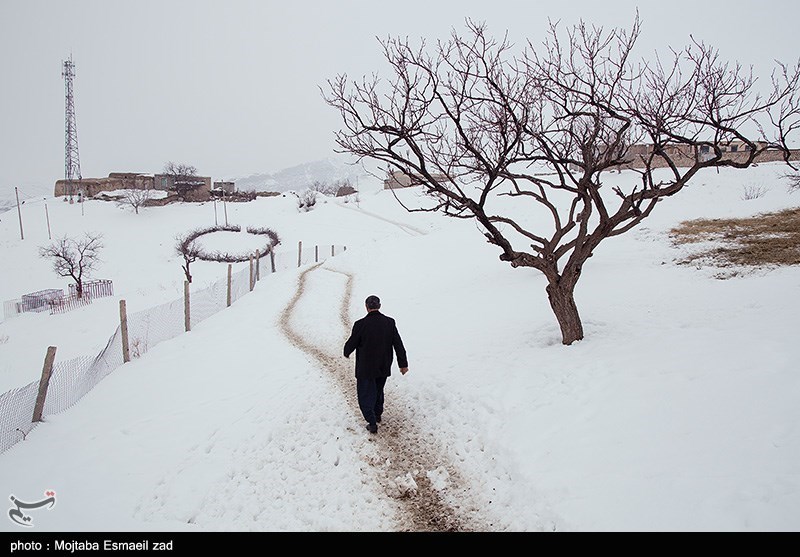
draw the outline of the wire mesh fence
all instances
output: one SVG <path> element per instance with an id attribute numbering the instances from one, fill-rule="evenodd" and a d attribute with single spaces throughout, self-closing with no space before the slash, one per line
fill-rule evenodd
<path id="1" fill-rule="evenodd" d="M 307 249 L 300 243 L 295 251 L 291 250 L 262 254 L 252 260 L 251 264 L 203 288 L 190 292 L 189 299 L 181 298 L 127 315 L 127 344 L 130 358 L 139 358 L 157 344 L 176 337 L 186 331 L 186 312 L 188 307 L 190 328 L 217 313 L 243 297 L 256 287 L 257 281 L 274 272 L 285 271 L 320 262 L 344 252 L 345 246 L 311 246 Z M 124 363 L 123 346 L 124 328 L 119 325 L 97 356 L 83 356 L 54 363 L 47 388 L 43 411 L 44 416 L 60 413 L 74 405 L 105 377 Z M 32 421 L 39 388 L 39 380 L 26 385 L 0 394 L 0 454 L 24 439 L 38 423 Z M 98 292 L 106 296 L 111 284 L 98 282 Z"/>
<path id="2" fill-rule="evenodd" d="M 4 452 L 19 441 L 23 440 L 36 424 L 32 420 L 38 389 L 39 381 L 34 381 L 23 387 L 12 389 L 0 395 L 0 453 Z"/>
<path id="3" fill-rule="evenodd" d="M 48 289 L 23 295 L 20 299 L 4 301 L 4 318 L 8 319 L 25 312 L 43 312 L 47 311 L 51 314 L 60 314 L 90 304 L 94 298 L 113 296 L 113 285 L 112 281 L 104 279 L 86 281 L 82 282 L 82 291 L 79 296 L 76 284 L 69 284 L 69 294 L 65 295 L 62 289 Z"/>

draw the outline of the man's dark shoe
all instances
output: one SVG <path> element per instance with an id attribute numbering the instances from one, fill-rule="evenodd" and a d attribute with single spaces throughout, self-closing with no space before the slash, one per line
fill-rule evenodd
<path id="1" fill-rule="evenodd" d="M 378 430 L 377 425 L 376 423 L 368 423 L 366 427 L 369 432 L 373 434 L 377 433 Z"/>

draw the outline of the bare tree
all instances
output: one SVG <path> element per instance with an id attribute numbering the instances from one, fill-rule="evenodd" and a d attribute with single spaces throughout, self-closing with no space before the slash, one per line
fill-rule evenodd
<path id="1" fill-rule="evenodd" d="M 328 196 L 334 196 L 338 188 L 336 183 L 332 183 L 319 180 L 315 180 L 308 189 L 308 190 L 322 194 Z"/>
<path id="2" fill-rule="evenodd" d="M 83 297 L 83 282 L 84 276 L 88 276 L 99 262 L 99 252 L 103 247 L 101 234 L 93 233 L 86 233 L 82 239 L 75 239 L 66 236 L 44 247 L 39 247 L 39 253 L 42 258 L 51 259 L 53 263 L 53 269 L 59 276 L 72 278 L 76 285 L 77 298 Z"/>
<path id="3" fill-rule="evenodd" d="M 151 190 L 147 188 L 141 189 L 131 189 L 125 190 L 122 200 L 119 201 L 120 205 L 126 205 L 132 207 L 137 215 L 139 212 L 139 208 L 145 205 L 147 201 L 151 198 Z"/>
<path id="4" fill-rule="evenodd" d="M 186 280 L 190 283 L 192 282 L 192 276 L 190 272 L 190 264 L 198 259 L 202 252 L 196 241 L 199 236 L 207 233 L 207 229 L 197 229 L 185 235 L 177 237 L 177 242 L 175 248 L 176 254 L 182 256 L 183 260 L 182 268 L 186 276 Z"/>
<path id="5" fill-rule="evenodd" d="M 581 23 L 563 31 L 554 23 L 540 48 L 529 43 L 518 52 L 508 39 L 491 39 L 484 25 L 467 21 L 466 32 L 453 34 L 432 49 L 393 37 L 381 42 L 392 73 L 386 81 L 375 75 L 351 82 L 345 74 L 328 81 L 323 97 L 341 116 L 344 125 L 335 137 L 340 151 L 384 163 L 387 169 L 406 173 L 427 192 L 429 201 L 405 209 L 412 211 L 439 211 L 452 217 L 476 219 L 488 241 L 500 250 L 500 259 L 516 267 L 532 267 L 545 274 L 549 300 L 567 346 L 585 335 L 573 293 L 586 262 L 603 240 L 627 232 L 649 215 L 659 201 L 678 193 L 701 169 L 717 167 L 747 168 L 767 149 L 782 151 L 788 163 L 787 136 L 798 128 L 798 78 L 800 66 L 778 65 L 764 93 L 758 92 L 752 72 L 720 61 L 716 50 L 698 41 L 653 62 L 631 60 L 641 28 L 638 14 L 631 29 L 606 30 Z M 618 170 L 633 161 L 631 145 L 645 143 L 651 146 L 637 162 L 639 176 L 634 186 L 626 184 Z M 745 143 L 744 150 L 733 154 L 725 147 L 734 141 Z M 689 166 L 678 164 L 688 156 Z"/>
<path id="6" fill-rule="evenodd" d="M 187 164 L 177 163 L 170 161 L 165 164 L 164 173 L 172 178 L 172 184 L 176 192 L 180 199 L 185 199 L 187 193 L 202 186 L 204 184 L 203 180 L 199 179 L 197 175 L 197 171 L 195 167 Z"/>
<path id="7" fill-rule="evenodd" d="M 791 193 L 796 191 L 800 191 L 800 174 L 796 173 L 794 174 L 788 174 L 785 176 L 789 181 L 789 192 Z"/>
<path id="8" fill-rule="evenodd" d="M 291 192 L 297 199 L 298 210 L 302 212 L 308 212 L 314 209 L 316 205 L 318 194 L 318 190 L 310 188 L 298 193 L 293 191 Z"/>

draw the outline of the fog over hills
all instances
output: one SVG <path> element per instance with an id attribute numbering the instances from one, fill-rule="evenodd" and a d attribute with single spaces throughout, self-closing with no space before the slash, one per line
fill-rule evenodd
<path id="1" fill-rule="evenodd" d="M 254 190 L 259 191 L 271 191 L 282 192 L 294 190 L 298 191 L 306 189 L 316 182 L 331 183 L 343 180 L 349 180 L 353 186 L 357 188 L 358 180 L 368 175 L 368 171 L 360 164 L 352 164 L 345 159 L 329 158 L 305 163 L 273 173 L 261 173 L 235 179 L 237 190 L 242 191 Z"/>
<path id="2" fill-rule="evenodd" d="M 347 158 L 329 158 L 308 162 L 272 173 L 259 173 L 235 179 L 236 189 L 240 191 L 269 191 L 282 192 L 294 190 L 298 191 L 306 189 L 316 182 L 330 184 L 344 180 L 349 180 L 352 186 L 358 189 L 358 181 L 369 176 L 371 171 L 375 175 L 375 170 L 367 170 L 363 164 L 350 162 Z M 53 196 L 53 184 L 38 186 L 28 186 L 19 189 L 19 198 L 22 203 L 29 200 L 39 200 Z M 11 187 L 0 192 L 0 213 L 13 209 L 16 205 L 15 189 Z"/>

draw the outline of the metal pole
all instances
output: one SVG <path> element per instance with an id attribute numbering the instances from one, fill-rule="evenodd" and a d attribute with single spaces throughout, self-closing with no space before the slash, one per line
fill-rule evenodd
<path id="1" fill-rule="evenodd" d="M 223 204 L 225 219 L 225 223 L 227 227 L 228 225 L 227 205 L 227 203 L 226 205 L 225 194 L 224 188 L 223 190 Z"/>
<path id="2" fill-rule="evenodd" d="M 19 188 L 15 187 L 15 192 L 17 204 L 18 213 L 19 221 L 20 228 L 21 240 L 24 240 L 23 226 L 22 221 L 20 205 L 18 193 L 18 189 Z"/>

